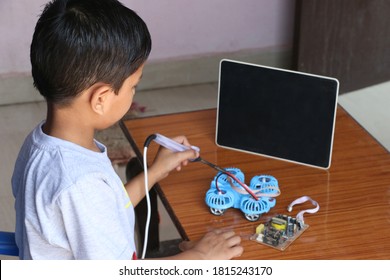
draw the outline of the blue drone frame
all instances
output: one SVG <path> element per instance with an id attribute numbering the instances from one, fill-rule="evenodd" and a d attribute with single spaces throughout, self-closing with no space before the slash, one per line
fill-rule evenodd
<path id="1" fill-rule="evenodd" d="M 205 201 L 210 208 L 211 213 L 218 216 L 223 215 L 226 209 L 233 207 L 241 210 L 244 214 L 246 219 L 250 221 L 257 221 L 263 213 L 267 213 L 276 203 L 276 199 L 272 196 L 277 196 L 279 193 L 278 181 L 273 176 L 267 175 L 259 175 L 252 178 L 250 182 L 249 189 L 256 194 L 257 200 L 248 192 L 235 180 L 225 173 L 219 172 L 212 181 L 210 185 L 210 189 L 207 191 Z M 225 171 L 233 175 L 243 183 L 245 180 L 243 172 L 237 168 L 226 168 Z"/>

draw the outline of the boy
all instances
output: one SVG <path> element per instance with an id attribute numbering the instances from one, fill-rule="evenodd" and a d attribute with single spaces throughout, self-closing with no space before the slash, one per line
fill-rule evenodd
<path id="1" fill-rule="evenodd" d="M 47 101 L 47 118 L 34 129 L 26 139 L 19 154 L 12 179 L 16 213 L 16 237 L 21 259 L 135 259 L 134 228 L 134 207 L 145 196 L 142 173 L 123 185 L 113 169 L 107 155 L 105 146 L 93 139 L 95 131 L 107 128 L 122 118 L 130 107 L 137 85 L 141 79 L 143 68 L 151 49 L 150 35 L 144 22 L 133 12 L 115 0 L 55 0 L 47 4 L 37 23 L 31 46 L 32 73 L 35 86 Z M 229 259 L 241 254 L 240 238 L 231 232 L 210 232 L 193 247 L 171 258 L 178 259 Z M 193 150 L 175 153 L 161 148 L 149 170 L 149 188 L 169 174 L 174 169 L 179 170 L 186 165 L 189 159 L 197 156 Z M 182 136 L 174 139 L 189 146 L 187 139 Z"/>

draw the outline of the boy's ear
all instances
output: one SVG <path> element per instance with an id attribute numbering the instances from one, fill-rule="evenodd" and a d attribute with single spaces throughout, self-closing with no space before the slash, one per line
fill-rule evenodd
<path id="1" fill-rule="evenodd" d="M 103 115 L 110 103 L 110 98 L 111 94 L 115 94 L 112 88 L 109 84 L 100 83 L 97 83 L 90 87 L 90 98 L 89 100 L 91 108 L 94 112 L 100 115 Z"/>

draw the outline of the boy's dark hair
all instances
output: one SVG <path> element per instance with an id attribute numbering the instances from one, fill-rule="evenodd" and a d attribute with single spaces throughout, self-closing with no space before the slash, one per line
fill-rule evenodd
<path id="1" fill-rule="evenodd" d="M 32 74 L 35 86 L 48 102 L 67 105 L 73 98 L 96 82 L 103 82 L 111 85 L 116 94 L 124 81 L 140 67 L 147 59 L 151 50 L 151 38 L 147 27 L 143 20 L 134 12 L 115 0 L 54 0 L 46 5 L 37 23 L 33 37 L 30 54 L 32 66 Z"/>

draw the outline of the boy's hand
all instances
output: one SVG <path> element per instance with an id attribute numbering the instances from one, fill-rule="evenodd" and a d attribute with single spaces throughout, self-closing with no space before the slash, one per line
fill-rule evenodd
<path id="1" fill-rule="evenodd" d="M 213 230 L 215 231 L 207 233 L 202 239 L 197 242 L 185 241 L 179 245 L 181 250 L 189 252 L 191 251 L 199 257 L 199 259 L 210 260 L 214 260 L 231 259 L 235 257 L 239 257 L 243 252 L 243 248 L 244 247 L 240 246 L 241 238 L 232 231 Z"/>
<path id="2" fill-rule="evenodd" d="M 165 148 L 161 147 L 160 148 L 155 158 L 153 163 L 150 168 L 150 173 L 152 173 L 156 176 L 154 181 L 158 181 L 168 176 L 171 171 L 175 169 L 179 172 L 183 166 L 187 166 L 189 159 L 193 159 L 199 156 L 197 152 L 191 149 L 187 151 L 179 152 L 173 152 Z M 180 136 L 172 138 L 172 139 L 179 143 L 190 147 L 190 144 L 185 136 Z"/>

